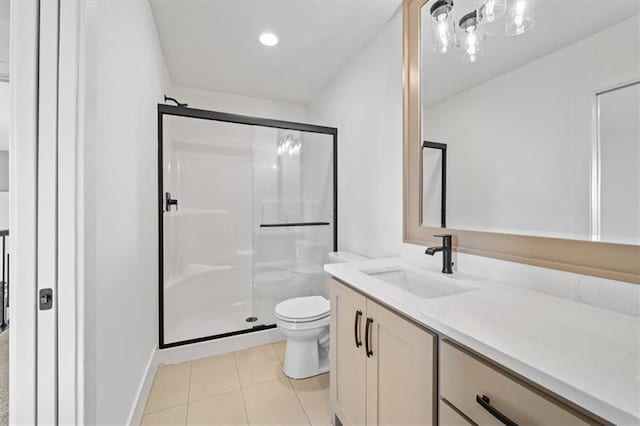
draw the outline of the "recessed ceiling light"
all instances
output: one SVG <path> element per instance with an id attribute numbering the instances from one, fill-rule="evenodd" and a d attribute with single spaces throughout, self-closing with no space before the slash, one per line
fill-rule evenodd
<path id="1" fill-rule="evenodd" d="M 278 43 L 278 38 L 275 34 L 268 32 L 264 32 L 266 33 L 262 33 L 259 37 L 259 40 L 263 45 L 271 47 L 277 45 Z"/>

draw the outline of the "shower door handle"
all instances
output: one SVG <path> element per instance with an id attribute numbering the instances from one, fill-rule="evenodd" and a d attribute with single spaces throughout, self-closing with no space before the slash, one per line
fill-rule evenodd
<path id="1" fill-rule="evenodd" d="M 171 207 L 172 205 L 176 207 L 176 210 L 178 210 L 178 200 L 176 199 L 172 199 L 171 196 L 170 192 L 166 192 L 165 195 L 165 211 L 167 212 L 171 211 Z"/>

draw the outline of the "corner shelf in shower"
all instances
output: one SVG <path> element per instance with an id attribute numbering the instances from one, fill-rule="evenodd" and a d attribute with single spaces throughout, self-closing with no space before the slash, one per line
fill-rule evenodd
<path id="1" fill-rule="evenodd" d="M 186 281 L 187 279 L 214 272 L 218 272 L 230 270 L 232 269 L 232 266 L 226 265 L 216 265 L 194 264 L 189 264 L 180 274 L 167 280 L 166 283 L 165 290 L 167 290 L 178 284 L 178 283 Z"/>

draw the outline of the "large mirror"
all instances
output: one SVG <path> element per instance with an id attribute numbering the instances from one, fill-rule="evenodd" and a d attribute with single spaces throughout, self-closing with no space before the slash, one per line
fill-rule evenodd
<path id="1" fill-rule="evenodd" d="M 640 1 L 633 0 L 429 0 L 420 7 L 421 118 L 421 225 L 432 228 L 446 227 L 451 229 L 640 245 Z"/>

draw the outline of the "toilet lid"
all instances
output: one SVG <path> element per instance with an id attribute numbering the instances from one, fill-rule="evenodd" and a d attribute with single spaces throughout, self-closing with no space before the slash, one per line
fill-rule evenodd
<path id="1" fill-rule="evenodd" d="M 276 316 L 284 320 L 297 321 L 310 321 L 325 317 L 329 314 L 330 308 L 330 304 L 328 300 L 321 296 L 310 296 L 308 297 L 302 297 L 285 300 L 276 305 L 275 310 Z"/>

